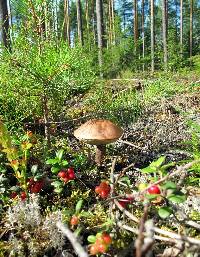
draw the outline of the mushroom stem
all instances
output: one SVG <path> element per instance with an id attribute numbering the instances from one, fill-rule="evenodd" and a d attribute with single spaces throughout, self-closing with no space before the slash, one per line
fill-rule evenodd
<path id="1" fill-rule="evenodd" d="M 106 145 L 97 145 L 96 148 L 96 152 L 95 161 L 98 166 L 101 166 L 102 161 L 104 156 L 105 156 L 106 152 Z"/>

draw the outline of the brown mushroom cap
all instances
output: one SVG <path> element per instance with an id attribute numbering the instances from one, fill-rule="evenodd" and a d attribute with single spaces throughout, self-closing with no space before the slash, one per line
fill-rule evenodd
<path id="1" fill-rule="evenodd" d="M 123 132 L 123 130 L 119 127 L 111 122 L 112 121 L 107 120 L 99 119 L 101 120 L 93 119 L 88 121 L 82 125 L 76 130 L 74 132 L 74 136 L 80 140 L 82 140 L 86 141 L 86 143 L 94 145 L 99 145 L 111 143 L 117 141 L 121 136 Z"/>

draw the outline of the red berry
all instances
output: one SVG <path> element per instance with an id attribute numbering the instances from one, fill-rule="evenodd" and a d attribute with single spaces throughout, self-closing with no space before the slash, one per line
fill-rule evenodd
<path id="1" fill-rule="evenodd" d="M 17 197 L 17 192 L 12 192 L 10 196 L 10 198 L 11 198 L 13 199 Z"/>
<path id="2" fill-rule="evenodd" d="M 58 174 L 58 177 L 63 178 L 67 177 L 67 174 L 65 170 L 61 170 Z"/>
<path id="3" fill-rule="evenodd" d="M 44 184 L 43 180 L 38 180 L 40 181 L 37 181 L 31 186 L 30 191 L 32 193 L 39 193 L 41 190 Z"/>
<path id="4" fill-rule="evenodd" d="M 149 194 L 160 194 L 161 193 L 160 188 L 156 185 L 154 186 L 152 186 L 147 190 Z"/>
<path id="5" fill-rule="evenodd" d="M 110 235 L 104 232 L 102 235 L 102 238 L 104 242 L 106 245 L 110 245 L 112 243 L 112 239 Z"/>
<path id="6" fill-rule="evenodd" d="M 67 183 L 70 179 L 68 177 L 67 175 L 67 177 L 63 178 L 64 183 Z"/>
<path id="7" fill-rule="evenodd" d="M 101 187 L 100 186 L 96 186 L 95 188 L 95 192 L 98 194 L 102 193 L 101 192 Z"/>
<path id="8" fill-rule="evenodd" d="M 67 170 L 67 173 L 69 174 L 73 173 L 71 174 L 74 174 L 74 168 L 73 167 L 69 167 Z"/>
<path id="9" fill-rule="evenodd" d="M 73 225 L 77 225 L 79 222 L 79 218 L 76 216 L 72 216 L 71 221 L 70 219 L 70 224 Z"/>
<path id="10" fill-rule="evenodd" d="M 120 205 L 124 208 L 128 207 L 127 206 L 127 202 L 123 200 L 119 200 L 121 201 L 118 201 Z"/>
<path id="11" fill-rule="evenodd" d="M 26 199 L 27 195 L 26 196 L 26 192 L 21 192 L 21 199 L 22 201 Z"/>
<path id="12" fill-rule="evenodd" d="M 98 251 L 101 253 L 105 253 L 106 252 L 108 248 L 106 244 L 102 243 L 98 244 L 97 243 Z"/>
<path id="13" fill-rule="evenodd" d="M 100 186 L 101 189 L 106 189 L 110 187 L 108 183 L 104 181 L 102 182 L 101 182 L 99 186 Z"/>
<path id="14" fill-rule="evenodd" d="M 68 177 L 70 180 L 74 180 L 76 178 L 75 173 L 68 173 Z"/>
<path id="15" fill-rule="evenodd" d="M 100 194 L 101 198 L 107 198 L 109 194 L 110 193 L 106 190 L 101 190 Z"/>
<path id="16" fill-rule="evenodd" d="M 91 255 L 95 255 L 99 253 L 97 244 L 92 244 L 90 247 L 90 253 Z"/>

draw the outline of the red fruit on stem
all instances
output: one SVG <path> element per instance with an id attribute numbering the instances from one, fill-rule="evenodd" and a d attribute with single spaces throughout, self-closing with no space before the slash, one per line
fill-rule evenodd
<path id="1" fill-rule="evenodd" d="M 69 174 L 73 173 L 71 174 L 74 174 L 74 168 L 73 167 L 69 167 L 67 170 L 67 173 Z"/>
<path id="2" fill-rule="evenodd" d="M 110 193 L 106 190 L 101 190 L 100 194 L 101 198 L 107 198 L 109 194 Z"/>
<path id="3" fill-rule="evenodd" d="M 101 187 L 100 186 L 96 186 L 95 188 L 95 192 L 98 194 L 102 193 L 101 192 Z"/>
<path id="4" fill-rule="evenodd" d="M 67 177 L 66 177 L 62 179 L 64 182 L 65 183 L 67 183 L 70 179 Z"/>
<path id="5" fill-rule="evenodd" d="M 20 196 L 22 201 L 24 201 L 26 198 L 27 197 L 26 192 L 21 192 L 21 196 Z"/>
<path id="6" fill-rule="evenodd" d="M 74 180 L 76 178 L 75 173 L 68 173 L 68 177 L 70 180 Z"/>
<path id="7" fill-rule="evenodd" d="M 101 182 L 99 186 L 100 186 L 101 189 L 106 189 L 110 187 L 108 183 L 104 181 L 102 182 Z"/>
<path id="8" fill-rule="evenodd" d="M 127 202 L 122 200 L 118 201 L 120 205 L 124 208 L 128 207 L 127 206 Z"/>
<path id="9" fill-rule="evenodd" d="M 95 255 L 99 253 L 98 248 L 99 247 L 95 244 L 93 244 L 91 245 L 89 250 L 91 255 Z"/>
<path id="10" fill-rule="evenodd" d="M 77 225 L 79 222 L 79 218 L 76 216 L 72 216 L 71 221 L 70 219 L 70 224 L 73 225 Z"/>
<path id="11" fill-rule="evenodd" d="M 152 186 L 147 190 L 149 194 L 160 194 L 161 193 L 160 189 L 157 185 L 153 185 L 155 186 Z"/>
<path id="12" fill-rule="evenodd" d="M 102 243 L 97 245 L 99 253 L 100 252 L 101 253 L 105 253 L 106 252 L 108 248 L 106 244 Z"/>
<path id="13" fill-rule="evenodd" d="M 58 177 L 63 178 L 67 177 L 67 174 L 65 170 L 61 170 L 58 174 Z"/>
<path id="14" fill-rule="evenodd" d="M 106 245 L 110 245 L 112 243 L 112 239 L 110 235 L 104 232 L 102 235 L 102 238 L 104 242 Z"/>
<path id="15" fill-rule="evenodd" d="M 13 199 L 17 197 L 17 192 L 12 192 L 10 196 L 10 198 L 11 198 Z"/>

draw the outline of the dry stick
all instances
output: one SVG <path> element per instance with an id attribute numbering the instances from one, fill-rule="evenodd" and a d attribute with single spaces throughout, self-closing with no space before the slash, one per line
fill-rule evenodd
<path id="1" fill-rule="evenodd" d="M 175 239 L 188 242 L 188 243 L 195 244 L 199 246 L 200 246 L 200 240 L 193 238 L 182 235 L 179 235 L 175 233 L 160 229 L 160 228 L 155 227 L 153 228 L 154 232 L 155 232 L 169 237 Z M 134 222 L 139 223 L 139 221 L 137 217 L 136 217 L 128 211 L 123 208 L 116 199 L 114 201 L 116 206 L 129 218 L 134 221 Z"/>
<path id="2" fill-rule="evenodd" d="M 194 161 L 193 161 L 183 166 L 179 166 L 175 171 L 167 175 L 155 182 L 151 184 L 143 190 L 135 194 L 129 195 L 129 197 L 137 197 L 143 194 L 151 187 L 155 185 L 157 185 L 165 181 L 170 178 L 175 176 L 180 173 L 180 172 L 185 171 L 190 168 L 195 164 L 200 163 L 200 160 L 196 160 Z M 123 196 L 125 195 L 121 195 L 117 196 L 117 198 L 125 197 Z"/>
<path id="3" fill-rule="evenodd" d="M 71 232 L 65 224 L 64 226 L 61 222 L 57 222 L 57 226 L 68 239 L 72 245 L 74 249 L 78 255 L 80 257 L 89 257 L 89 256 L 85 250 L 78 241 L 74 234 L 74 233 Z"/>
<path id="4" fill-rule="evenodd" d="M 121 222 L 117 222 L 117 224 L 119 227 L 131 232 L 138 235 L 139 233 L 138 229 L 136 229 L 127 225 L 122 224 Z M 154 235 L 154 238 L 157 240 L 163 241 L 171 243 L 177 243 L 177 240 L 172 238 L 165 237 Z M 145 236 L 145 233 L 144 234 Z"/>
<path id="5" fill-rule="evenodd" d="M 114 193 L 114 183 L 115 185 L 114 176 L 114 171 L 117 159 L 117 157 L 115 157 L 112 163 L 112 165 L 110 175 L 110 183 L 111 181 L 110 186 L 111 190 L 110 191 L 110 196 L 112 197 Z M 110 204 L 110 215 L 112 215 L 113 205 L 113 201 L 111 201 Z"/>
<path id="6" fill-rule="evenodd" d="M 146 203 L 144 207 L 144 212 L 142 217 L 140 221 L 139 232 L 138 237 L 135 242 L 136 252 L 136 257 L 141 257 L 143 256 L 142 251 L 142 246 L 144 242 L 144 236 L 143 231 L 144 233 L 144 227 L 146 226 L 144 226 L 146 219 L 147 221 L 148 211 L 148 206 Z"/>
<path id="7" fill-rule="evenodd" d="M 122 170 L 121 172 L 117 177 L 114 184 L 116 185 L 120 177 L 123 177 L 126 171 L 131 168 L 135 166 L 135 163 L 133 163 L 131 164 Z"/>

